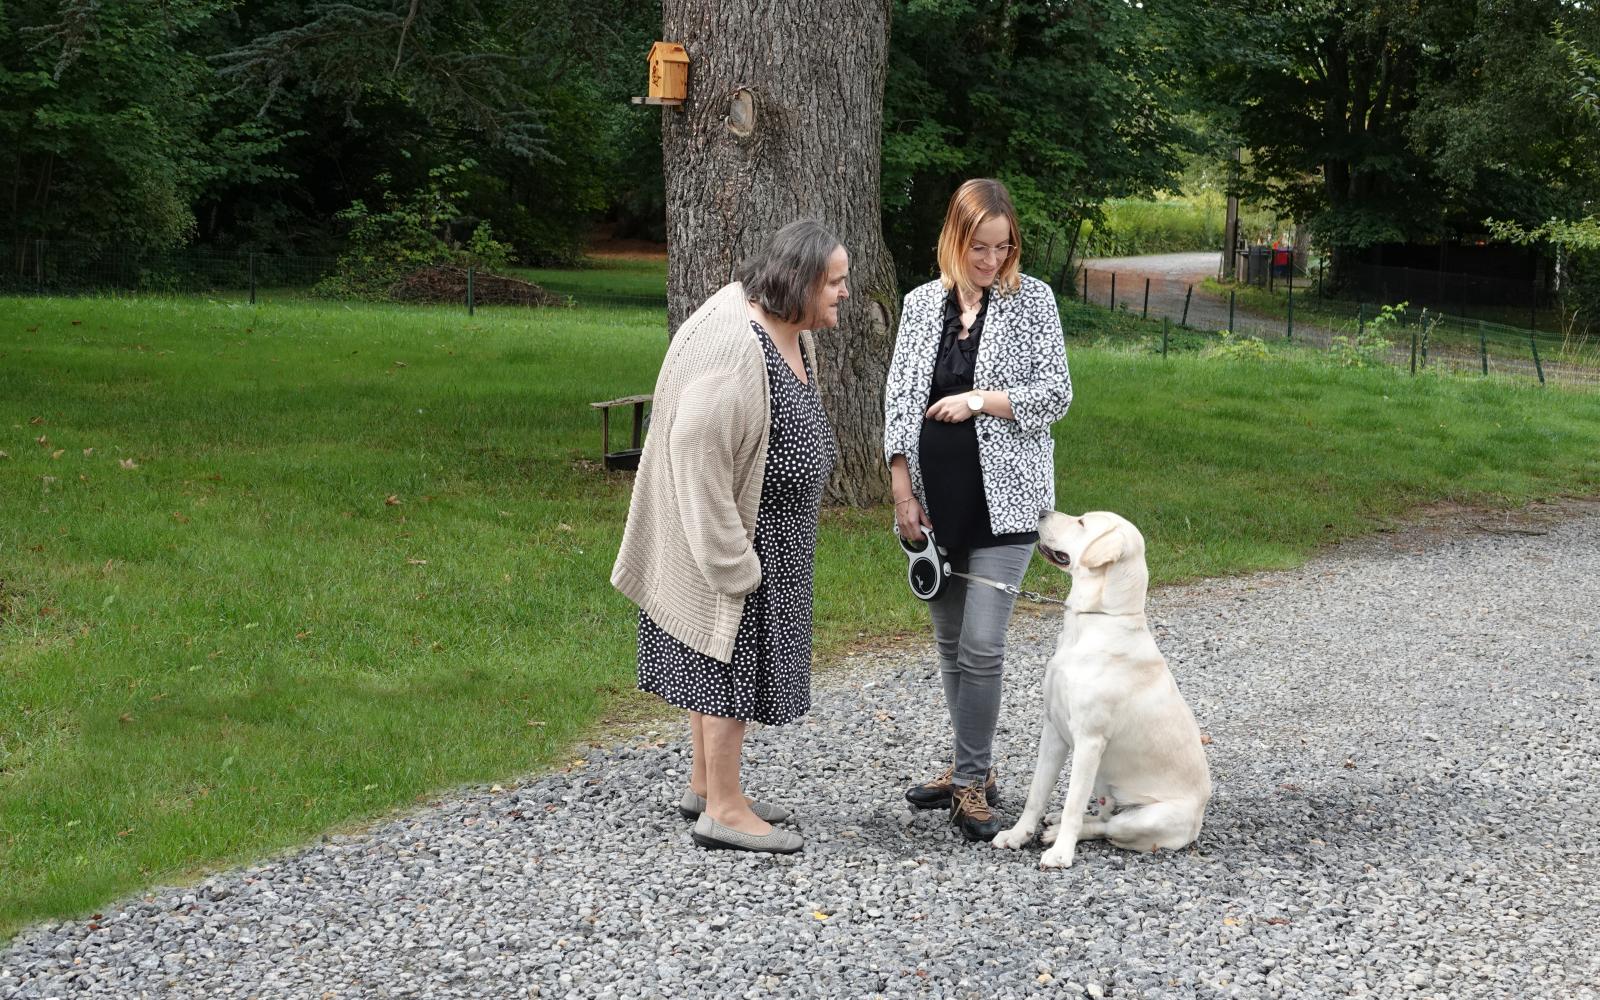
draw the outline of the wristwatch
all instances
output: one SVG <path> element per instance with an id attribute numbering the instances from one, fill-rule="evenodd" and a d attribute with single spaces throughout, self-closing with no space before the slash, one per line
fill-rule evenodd
<path id="1" fill-rule="evenodd" d="M 975 391 L 966 396 L 968 408 L 974 413 L 978 413 L 983 410 L 984 402 L 984 398 L 980 392 Z"/>

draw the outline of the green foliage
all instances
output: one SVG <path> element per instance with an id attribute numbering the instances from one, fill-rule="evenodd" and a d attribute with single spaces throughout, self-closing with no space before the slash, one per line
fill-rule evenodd
<path id="1" fill-rule="evenodd" d="M 1202 352 L 1205 358 L 1233 361 L 1267 361 L 1272 357 L 1267 345 L 1260 339 L 1252 336 L 1236 335 L 1227 331 L 1219 331 L 1217 343 Z"/>
<path id="2" fill-rule="evenodd" d="M 1185 102 L 1175 83 L 1185 50 L 1175 40 L 1191 28 L 1196 13 L 1185 7 L 1147 4 L 1141 9 L 1120 0 L 1092 0 L 1071 4 L 1033 0 L 895 0 L 885 94 L 882 185 L 885 237 L 905 286 L 922 281 L 934 270 L 934 247 L 950 193 L 969 176 L 993 176 L 1008 183 L 1024 230 L 1024 266 L 1039 270 L 1051 236 L 1065 249 L 1083 219 L 1095 219 L 1107 198 L 1142 196 L 1169 185 L 1180 167 L 1179 150 L 1188 133 L 1178 116 Z"/>
<path id="3" fill-rule="evenodd" d="M 340 220 L 349 224 L 348 249 L 339 257 L 334 274 L 318 284 L 317 293 L 332 298 L 354 297 L 372 300 L 387 298 L 391 286 L 403 276 L 422 266 L 445 264 L 501 270 L 508 265 L 512 248 L 494 239 L 489 222 L 477 222 L 464 244 L 455 238 L 454 229 L 461 220 L 461 205 L 465 197 L 462 181 L 476 163 L 466 159 L 458 164 L 435 167 L 428 171 L 428 185 L 403 195 L 385 190 L 383 209 L 374 212 L 359 200 L 338 214 Z M 387 184 L 387 174 L 378 179 Z"/>
<path id="4" fill-rule="evenodd" d="M 1383 305 L 1376 316 L 1369 318 L 1357 335 L 1337 335 L 1331 338 L 1328 356 L 1333 363 L 1345 367 L 1373 367 L 1386 364 L 1392 345 L 1389 339 L 1389 331 L 1404 324 L 1408 303 L 1402 302 L 1395 305 Z"/>
<path id="5" fill-rule="evenodd" d="M 278 148 L 280 139 L 257 125 L 238 120 L 197 43 L 207 24 L 233 6 L 226 0 L 174 0 L 156 5 L 138 0 L 15 0 L 0 6 L 0 147 L 9 170 L 10 217 L 0 223 L 0 232 L 22 238 L 49 238 L 161 248 L 185 242 L 196 231 L 195 201 L 207 186 L 256 180 L 275 173 L 264 161 Z"/>
<path id="6" fill-rule="evenodd" d="M 1219 192 L 1211 191 L 1177 197 L 1153 199 L 1112 199 L 1102 206 L 1102 218 L 1085 226 L 1079 251 L 1084 257 L 1110 257 L 1218 249 L 1224 243 L 1225 197 Z M 1272 212 L 1248 208 L 1241 211 L 1241 231 L 1249 233 L 1272 228 L 1278 220 Z"/>

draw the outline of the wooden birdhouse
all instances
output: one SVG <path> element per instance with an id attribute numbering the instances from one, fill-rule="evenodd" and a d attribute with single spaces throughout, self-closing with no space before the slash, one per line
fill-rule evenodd
<path id="1" fill-rule="evenodd" d="M 648 55 L 649 73 L 648 98 L 670 101 L 682 101 L 686 99 L 688 78 L 689 58 L 682 44 L 658 41 L 654 43 Z"/>

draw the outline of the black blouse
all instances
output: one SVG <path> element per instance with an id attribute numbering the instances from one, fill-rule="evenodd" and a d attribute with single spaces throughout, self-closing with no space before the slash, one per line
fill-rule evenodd
<path id="1" fill-rule="evenodd" d="M 919 458 L 930 517 L 940 546 L 951 552 L 1009 544 L 1032 543 L 1038 539 L 1034 531 L 995 535 L 992 531 L 979 458 L 975 418 L 952 424 L 925 418 L 919 439 Z M 945 298 L 942 333 L 928 396 L 929 403 L 954 395 L 973 392 L 975 363 L 990 300 L 990 291 L 985 288 L 981 305 L 965 339 L 961 339 L 961 308 L 957 293 L 952 289 Z"/>

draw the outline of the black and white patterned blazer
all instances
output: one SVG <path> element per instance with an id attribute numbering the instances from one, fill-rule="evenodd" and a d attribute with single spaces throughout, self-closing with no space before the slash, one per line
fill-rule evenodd
<path id="1" fill-rule="evenodd" d="M 982 413 L 975 416 L 980 464 L 994 534 L 1036 530 L 1038 513 L 1055 507 L 1052 424 L 1066 414 L 1073 395 L 1058 307 L 1050 286 L 1023 274 L 1017 292 L 991 296 L 974 366 L 974 389 L 1007 392 L 1015 419 L 1005 419 Z M 914 495 L 927 509 L 918 446 L 943 327 L 943 309 L 948 291 L 936 279 L 906 294 L 886 385 L 884 450 L 886 463 L 899 453 L 907 457 Z M 938 511 L 928 510 L 928 517 L 937 525 Z"/>

